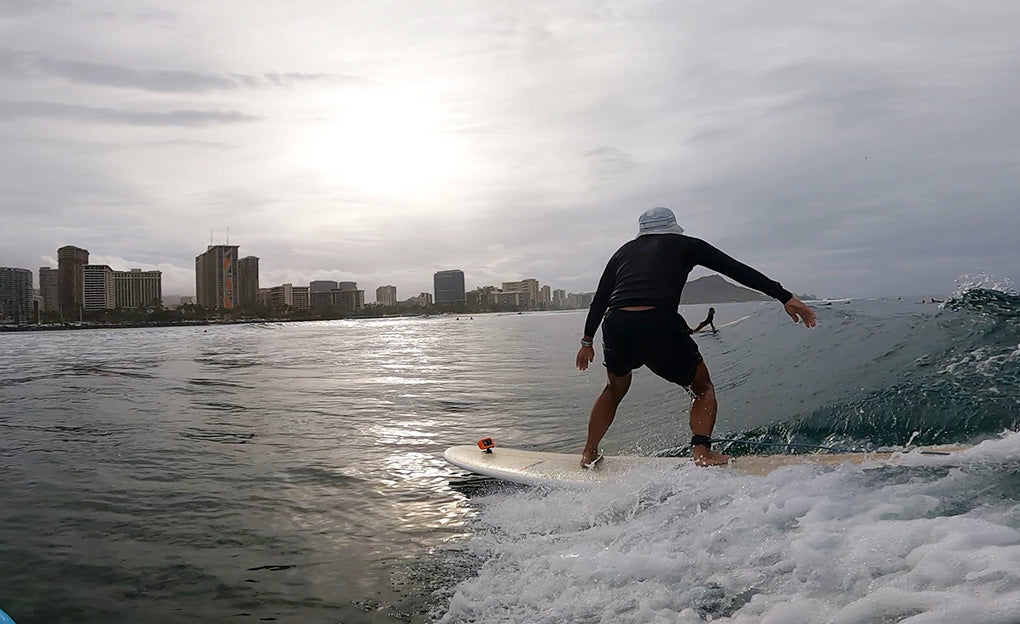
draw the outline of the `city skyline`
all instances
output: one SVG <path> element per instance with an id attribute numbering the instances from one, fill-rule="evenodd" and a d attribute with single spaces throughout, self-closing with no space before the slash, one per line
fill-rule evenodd
<path id="1" fill-rule="evenodd" d="M 296 1 L 287 10 L 232 2 L 153 2 L 144 7 L 120 0 L 18 3 L 0 11 L 0 146 L 4 264 L 32 268 L 56 264 L 52 249 L 69 242 L 93 250 L 95 263 L 162 271 L 167 294 L 190 294 L 192 248 L 209 237 L 244 241 L 269 285 L 325 278 L 393 285 L 407 293 L 425 291 L 435 271 L 463 265 L 468 286 L 536 276 L 571 291 L 592 290 L 609 255 L 636 233 L 636 216 L 656 204 L 671 207 L 685 229 L 794 290 L 850 297 L 951 292 L 958 277 L 985 272 L 994 278 L 1016 277 L 1020 220 L 1012 172 L 1018 164 L 1014 59 L 1020 12 L 1008 0 L 988 0 L 979 10 L 953 3 L 867 1 L 850 6 L 793 1 L 732 7 L 684 3 L 404 3 L 397 7 Z"/>
<path id="2" fill-rule="evenodd" d="M 340 280 L 321 280 L 313 279 L 276 283 L 269 283 L 261 278 L 260 267 L 261 258 L 252 254 L 241 257 L 238 251 L 240 245 L 208 244 L 206 250 L 194 257 L 196 268 L 192 270 L 189 281 L 192 285 L 191 292 L 171 292 L 163 285 L 161 295 L 163 299 L 192 298 L 198 303 L 200 299 L 197 286 L 201 279 L 198 274 L 198 260 L 215 249 L 228 248 L 233 250 L 232 262 L 242 268 L 245 261 L 254 263 L 255 277 L 254 284 L 256 289 L 260 291 L 286 284 L 305 285 L 318 281 L 344 283 Z M 463 290 L 468 291 L 500 284 L 504 285 L 514 283 L 504 279 L 499 279 L 492 283 L 471 285 L 465 276 L 469 273 L 462 269 L 444 269 L 432 273 L 428 280 L 429 288 L 418 290 L 418 293 L 427 292 L 435 295 L 435 273 L 461 272 Z M 94 260 L 109 257 L 72 245 L 64 245 L 59 249 L 77 250 L 85 253 L 81 265 L 98 266 L 107 265 Z M 41 291 L 42 279 L 42 270 L 50 268 L 43 266 L 36 269 L 21 266 L 32 273 L 34 288 Z M 373 288 L 364 288 L 365 292 L 374 292 L 378 295 L 379 289 L 386 287 L 394 288 L 398 292 L 412 292 L 408 290 L 402 290 L 387 282 Z M 523 278 L 515 283 L 532 282 L 540 282 L 535 278 Z M 146 272 L 146 269 L 133 266 L 129 272 Z M 239 300 L 244 289 L 242 287 L 234 297 Z M 417 295 L 412 295 L 408 297 L 398 298 L 398 301 L 405 301 Z M 579 291 L 577 294 L 594 291 L 594 285 L 591 289 Z M 8 266 L 3 263 L 4 258 L 0 258 L 0 266 Z M 115 270 L 114 273 L 125 273 L 129 271 Z M 165 274 L 161 278 L 162 284 L 166 283 Z M 222 251 L 218 260 L 222 263 Z M 317 276 L 322 271 L 313 271 Z M 241 277 L 236 279 L 241 283 Z"/>
<path id="3" fill-rule="evenodd" d="M 38 288 L 32 269 L 0 266 L 7 281 L 20 280 L 33 294 L 18 305 L 4 299 L 4 316 L 11 317 L 8 308 L 19 310 L 15 316 L 27 317 L 26 301 L 38 302 L 38 312 L 58 312 L 71 318 L 85 312 L 154 306 L 172 308 L 183 302 L 194 303 L 201 307 L 226 310 L 254 310 L 259 306 L 276 307 L 281 305 L 304 310 L 336 307 L 348 311 L 362 310 L 368 302 L 379 305 L 411 305 L 506 306 L 524 309 L 567 306 L 568 296 L 561 288 L 554 300 L 550 284 L 542 286 L 536 278 L 501 283 L 500 287 L 479 285 L 468 291 L 462 269 L 444 269 L 433 274 L 433 290 L 399 299 L 395 285 L 382 285 L 376 288 L 376 302 L 365 301 L 365 289 L 358 289 L 356 281 L 310 280 L 307 286 L 291 283 L 260 285 L 259 258 L 252 255 L 241 257 L 239 245 L 210 245 L 194 259 L 195 295 L 163 294 L 161 272 L 133 268 L 125 272 L 94 261 L 90 250 L 67 244 L 58 249 L 58 268 L 42 267 L 38 268 Z M 569 294 L 575 305 L 591 292 Z M 13 279 L 7 275 L 25 275 Z"/>

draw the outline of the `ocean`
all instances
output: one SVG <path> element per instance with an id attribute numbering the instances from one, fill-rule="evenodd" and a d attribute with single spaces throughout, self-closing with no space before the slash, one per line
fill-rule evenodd
<path id="1" fill-rule="evenodd" d="M 0 334 L 0 606 L 20 624 L 147 622 L 458 623 L 630 622 L 1012 624 L 1020 622 L 1020 303 L 1017 294 L 971 287 L 940 306 L 895 299 L 819 302 L 817 329 L 794 325 L 775 302 L 716 305 L 716 324 L 739 322 L 696 338 L 715 381 L 721 407 L 715 437 L 779 444 L 821 444 L 845 448 L 896 449 L 912 444 L 970 443 L 977 446 L 956 457 L 912 457 L 894 468 L 790 466 L 762 478 L 693 467 L 662 474 L 636 473 L 606 487 L 580 490 L 515 486 L 469 475 L 443 462 L 443 449 L 491 435 L 499 445 L 579 453 L 589 410 L 605 379 L 600 365 L 583 374 L 572 366 L 585 311 Z M 686 395 L 642 368 L 602 446 L 607 453 L 681 455 L 689 437 Z M 691 325 L 703 319 L 708 306 L 681 308 Z M 731 443 L 730 454 L 762 452 L 763 447 Z"/>

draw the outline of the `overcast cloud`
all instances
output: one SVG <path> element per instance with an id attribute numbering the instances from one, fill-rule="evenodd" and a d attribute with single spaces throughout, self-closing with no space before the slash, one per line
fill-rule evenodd
<path id="1" fill-rule="evenodd" d="M 159 268 L 167 295 L 194 293 L 194 257 L 212 240 L 240 245 L 241 254 L 261 257 L 261 286 L 325 279 L 357 281 L 371 302 L 377 285 L 396 284 L 400 299 L 431 290 L 435 270 L 462 268 L 469 288 L 528 277 L 572 292 L 592 291 L 609 255 L 636 232 L 636 217 L 649 206 L 669 205 L 685 228 L 796 290 L 832 296 L 948 294 L 959 276 L 983 273 L 999 280 L 1015 277 L 1020 261 L 1020 36 L 1020 6 L 1013 0 L 966 3 L 933 1 L 777 2 L 573 1 L 298 2 L 109 0 L 84 3 L 0 0 L 0 266 L 54 266 L 57 247 L 76 244 L 115 269 Z"/>

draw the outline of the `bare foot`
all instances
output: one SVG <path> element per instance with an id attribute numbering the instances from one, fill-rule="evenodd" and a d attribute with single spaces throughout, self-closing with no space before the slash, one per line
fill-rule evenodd
<path id="1" fill-rule="evenodd" d="M 731 457 L 727 455 L 712 452 L 700 446 L 695 446 L 692 452 L 693 462 L 699 466 L 705 466 L 724 465 L 730 462 Z"/>
<path id="2" fill-rule="evenodd" d="M 582 454 L 582 458 L 580 462 L 580 467 L 587 470 L 593 469 L 602 458 L 602 454 L 596 451 L 592 452 L 586 451 Z"/>

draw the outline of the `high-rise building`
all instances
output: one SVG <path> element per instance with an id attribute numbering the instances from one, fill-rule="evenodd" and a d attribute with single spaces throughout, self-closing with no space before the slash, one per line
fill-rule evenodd
<path id="1" fill-rule="evenodd" d="M 327 291 L 310 289 L 309 296 L 309 304 L 311 308 L 317 309 L 335 308 L 343 312 L 363 310 L 364 306 L 364 290 L 358 290 L 355 282 L 340 282 L 337 288 Z M 313 282 L 312 285 L 321 284 L 329 282 Z"/>
<path id="2" fill-rule="evenodd" d="M 264 302 L 266 306 L 272 309 L 279 310 L 293 306 L 293 285 L 289 283 L 267 288 L 264 296 Z"/>
<path id="3" fill-rule="evenodd" d="M 364 290 L 358 290 L 339 290 L 334 292 L 334 304 L 343 311 L 356 311 L 364 309 Z"/>
<path id="4" fill-rule="evenodd" d="M 107 265 L 100 265 L 88 264 L 83 267 L 83 306 L 85 310 L 91 311 L 105 309 L 112 309 L 116 307 L 116 293 L 114 283 L 114 271 Z"/>
<path id="5" fill-rule="evenodd" d="M 498 291 L 495 286 L 482 286 L 466 293 L 466 301 L 468 306 L 485 308 L 496 303 L 496 295 Z"/>
<path id="6" fill-rule="evenodd" d="M 558 308 L 566 306 L 566 291 L 563 289 L 555 289 L 552 294 L 552 305 Z"/>
<path id="7" fill-rule="evenodd" d="M 199 306 L 220 309 L 233 309 L 239 307 L 238 276 L 238 245 L 210 245 L 206 252 L 196 257 L 196 299 Z"/>
<path id="8" fill-rule="evenodd" d="M 541 292 L 538 280 L 533 278 L 530 278 L 515 282 L 502 282 L 502 290 L 505 292 L 523 292 L 527 294 L 527 299 L 528 303 L 525 305 L 521 303 L 522 307 L 533 307 L 541 302 Z"/>
<path id="9" fill-rule="evenodd" d="M 323 309 L 333 307 L 333 292 L 340 292 L 335 290 L 325 291 L 310 290 L 309 295 L 310 309 Z"/>
<path id="10" fill-rule="evenodd" d="M 433 305 L 433 297 L 432 293 L 422 292 L 416 297 L 411 300 L 415 302 L 415 304 L 421 307 L 427 307 Z"/>
<path id="11" fill-rule="evenodd" d="M 547 285 L 541 287 L 540 292 L 540 303 L 547 305 L 551 303 L 552 299 L 551 292 L 551 287 Z"/>
<path id="12" fill-rule="evenodd" d="M 139 269 L 132 269 L 128 271 L 114 271 L 115 303 L 118 308 L 157 307 L 162 305 L 161 271 L 143 271 Z"/>
<path id="13" fill-rule="evenodd" d="M 449 304 L 466 304 L 464 273 L 462 270 L 445 270 L 434 273 L 434 282 L 435 302 L 438 305 Z"/>
<path id="14" fill-rule="evenodd" d="M 320 280 L 310 282 L 309 287 L 310 293 L 329 292 L 329 291 L 338 289 L 338 284 L 336 281 Z"/>
<path id="15" fill-rule="evenodd" d="M 10 319 L 18 323 L 26 322 L 31 319 L 33 295 L 33 276 L 31 271 L 27 269 L 8 267 L 0 267 L 0 319 Z"/>
<path id="16" fill-rule="evenodd" d="M 305 310 L 309 309 L 309 287 L 305 286 L 294 286 L 290 283 L 268 288 L 260 289 L 261 303 L 270 308 L 278 310 L 285 308 L 289 308 L 297 310 Z"/>
<path id="17" fill-rule="evenodd" d="M 71 246 L 65 246 L 58 249 L 58 305 L 64 316 L 68 318 L 75 318 L 79 315 L 84 303 L 83 268 L 88 262 L 89 254 L 87 250 Z"/>
<path id="18" fill-rule="evenodd" d="M 508 291 L 505 290 L 494 294 L 494 300 L 497 305 L 519 308 L 528 309 L 533 307 L 534 302 L 527 291 L 512 290 Z"/>
<path id="19" fill-rule="evenodd" d="M 48 267 L 40 267 L 39 272 L 39 289 L 42 300 L 41 309 L 45 312 L 55 312 L 59 310 L 59 296 L 58 283 L 59 270 Z"/>
<path id="20" fill-rule="evenodd" d="M 573 308 L 583 308 L 588 307 L 591 305 L 594 294 L 592 291 L 587 293 L 568 293 L 567 298 L 567 306 Z"/>
<path id="21" fill-rule="evenodd" d="M 308 286 L 294 286 L 292 289 L 292 301 L 291 305 L 294 310 L 306 310 L 310 309 L 310 295 Z"/>
<path id="22" fill-rule="evenodd" d="M 397 301 L 396 296 L 396 286 L 388 285 L 377 287 L 376 296 L 376 302 L 381 305 L 390 306 L 395 305 Z"/>
<path id="23" fill-rule="evenodd" d="M 249 256 L 240 259 L 238 262 L 238 296 L 239 306 L 247 308 L 257 305 L 259 286 L 259 258 L 254 256 Z"/>

